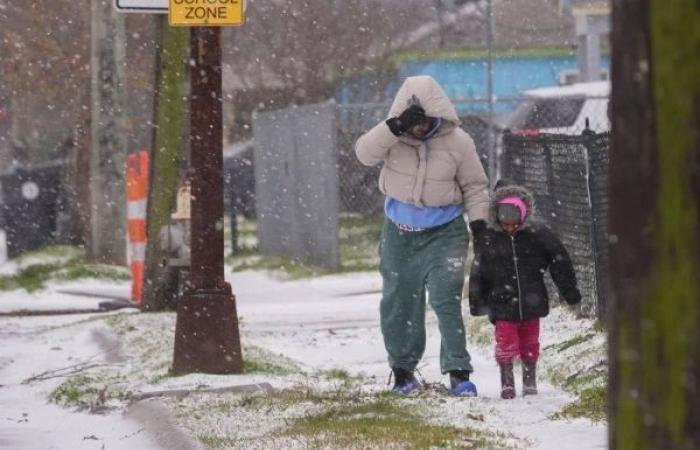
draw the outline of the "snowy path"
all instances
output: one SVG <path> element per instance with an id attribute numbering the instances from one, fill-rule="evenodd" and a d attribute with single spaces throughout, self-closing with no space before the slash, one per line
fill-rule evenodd
<path id="1" fill-rule="evenodd" d="M 90 316 L 75 315 L 63 317 L 0 318 L 0 339 L 3 343 L 0 356 L 0 449 L 24 450 L 73 449 L 79 450 L 106 449 L 114 450 L 153 449 L 163 449 L 144 433 L 142 425 L 117 413 L 102 415 L 83 412 L 73 412 L 48 402 L 48 394 L 64 380 L 57 378 L 26 384 L 21 382 L 40 373 L 68 367 L 89 359 L 95 363 L 106 362 L 104 349 L 100 348 L 94 338 L 95 328 L 89 327 L 77 333 L 75 328 L 65 329 L 58 328 L 45 333 L 40 330 L 85 319 Z"/>
<path id="2" fill-rule="evenodd" d="M 239 314 L 248 337 L 255 339 L 255 344 L 280 353 L 318 369 L 342 368 L 348 371 L 377 377 L 379 389 L 383 389 L 389 374 L 378 321 L 381 280 L 377 274 L 357 274 L 287 282 L 274 282 L 260 273 L 234 274 L 230 279 L 237 297 Z M 469 349 L 472 356 L 475 372 L 472 377 L 479 390 L 479 398 L 473 402 L 475 414 L 483 414 L 487 425 L 499 430 L 507 430 L 530 441 L 533 449 L 548 450 L 583 450 L 607 448 L 606 426 L 583 419 L 554 421 L 547 418 L 573 399 L 568 394 L 541 381 L 539 396 L 506 401 L 500 400 L 500 377 L 490 350 L 471 345 Z M 446 376 L 441 375 L 439 369 L 439 335 L 434 315 L 428 314 L 428 341 L 425 355 L 419 370 L 428 383 L 447 382 Z M 545 345 L 548 337 L 543 335 Z"/>
<path id="3" fill-rule="evenodd" d="M 4 344 L 0 349 L 0 449 L 66 449 L 151 450 L 176 448 L 163 437 L 165 433 L 118 411 L 103 415 L 74 412 L 49 403 L 46 396 L 63 380 L 59 378 L 23 385 L 23 380 L 42 372 L 68 366 L 96 355 L 95 361 L 107 362 L 108 357 L 95 338 L 97 333 L 107 327 L 101 321 L 87 322 L 78 327 L 63 328 L 59 326 L 91 317 L 86 315 L 12 318 L 0 316 L 0 338 Z M 278 281 L 261 273 L 249 272 L 231 275 L 230 280 L 236 295 L 245 345 L 255 345 L 299 361 L 312 370 L 339 368 L 376 378 L 376 391 L 383 390 L 389 373 L 378 325 L 378 310 L 381 282 L 376 273 L 351 274 L 294 281 Z M 606 426 L 586 420 L 554 421 L 547 418 L 571 400 L 565 392 L 540 382 L 541 394 L 532 398 L 504 401 L 499 398 L 499 377 L 490 350 L 470 345 L 475 371 L 473 378 L 481 395 L 475 399 L 448 399 L 444 413 L 451 423 L 466 423 L 464 408 L 451 408 L 452 401 L 467 402 L 469 414 L 484 415 L 483 426 L 500 431 L 507 431 L 527 441 L 532 449 L 585 450 L 606 448 Z M 95 303 L 94 298 L 66 299 L 51 286 L 49 290 L 25 299 L 18 293 L 0 294 L 0 310 L 13 303 L 15 308 L 29 302 L 40 308 L 69 305 L 76 308 Z M 434 316 L 429 314 L 428 346 L 420 371 L 428 382 L 447 382 L 438 367 L 439 338 Z M 123 285 L 86 283 L 84 287 L 100 291 L 129 289 Z"/>

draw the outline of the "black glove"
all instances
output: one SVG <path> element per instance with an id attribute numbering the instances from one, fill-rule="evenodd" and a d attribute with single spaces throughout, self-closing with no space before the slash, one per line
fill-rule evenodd
<path id="1" fill-rule="evenodd" d="M 488 228 L 486 223 L 484 219 L 480 219 L 469 222 L 469 225 L 472 233 L 474 246 L 474 251 L 476 252 L 480 243 L 481 243 L 481 238 L 484 231 Z"/>
<path id="2" fill-rule="evenodd" d="M 386 123 L 394 135 L 399 136 L 414 126 L 419 124 L 426 120 L 425 110 L 420 106 L 416 104 L 413 104 L 402 112 L 398 117 L 393 117 L 386 120 Z"/>
<path id="3" fill-rule="evenodd" d="M 560 298 L 570 305 L 575 305 L 581 302 L 582 297 L 580 292 L 576 287 L 568 289 L 565 293 L 560 293 Z"/>

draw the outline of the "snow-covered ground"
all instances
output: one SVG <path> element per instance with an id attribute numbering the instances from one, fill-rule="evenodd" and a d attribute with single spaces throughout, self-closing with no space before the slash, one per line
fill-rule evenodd
<path id="1" fill-rule="evenodd" d="M 105 314 L 25 317 L 0 317 L 0 335 L 4 344 L 0 352 L 0 449 L 148 449 L 197 448 L 208 442 L 202 436 L 238 433 L 230 448 L 286 448 L 292 445 L 283 438 L 269 438 L 269 430 L 282 427 L 292 418 L 317 412 L 318 406 L 298 404 L 277 415 L 266 409 L 246 409 L 243 401 L 232 408 L 214 411 L 211 406 L 226 396 L 192 396 L 182 399 L 130 402 L 114 400 L 100 401 L 99 391 L 90 407 L 97 414 L 58 406 L 47 399 L 71 372 L 83 369 L 94 378 L 113 372 L 127 377 L 130 394 L 172 389 L 270 384 L 277 391 L 303 383 L 312 384 L 315 389 L 335 389 L 337 383 L 318 374 L 341 370 L 358 377 L 357 391 L 373 396 L 384 390 L 389 372 L 378 325 L 380 278 L 376 273 L 357 273 L 284 282 L 260 272 L 235 273 L 229 279 L 236 295 L 244 348 L 280 356 L 278 364 L 289 362 L 303 371 L 304 375 L 282 372 L 274 374 L 258 373 L 230 376 L 192 375 L 181 377 L 166 376 L 172 350 L 174 314 L 111 313 L 108 320 Z M 499 377 L 490 346 L 478 346 L 474 342 L 488 336 L 489 326 L 467 319 L 474 334 L 469 340 L 475 371 L 472 377 L 479 390 L 479 398 L 459 399 L 437 394 L 406 400 L 407 407 L 431 406 L 428 421 L 498 433 L 509 446 L 517 448 L 580 450 L 606 448 L 606 424 L 583 419 L 555 420 L 551 417 L 574 398 L 540 377 L 540 395 L 508 401 L 499 398 Z M 92 291 L 98 294 L 129 295 L 127 283 L 85 281 L 48 285 L 48 289 L 29 295 L 20 291 L 0 293 L 0 312 L 37 307 L 50 309 L 91 308 L 104 299 L 60 293 L 66 291 Z M 560 366 L 567 354 L 554 351 L 557 344 L 587 332 L 593 323 L 576 319 L 563 308 L 555 308 L 545 321 L 542 334 L 542 368 Z M 427 350 L 419 371 L 427 383 L 448 382 L 439 372 L 439 336 L 434 316 L 429 314 Z M 577 364 L 595 364 L 600 355 L 591 352 L 590 357 L 577 360 Z M 601 335 L 590 339 L 599 351 Z M 224 441 L 210 447 L 227 448 Z"/>

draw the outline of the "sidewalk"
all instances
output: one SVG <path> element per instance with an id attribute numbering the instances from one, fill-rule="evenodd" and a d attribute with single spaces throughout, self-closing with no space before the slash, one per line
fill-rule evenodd
<path id="1" fill-rule="evenodd" d="M 104 322 L 105 314 L 40 317 L 0 317 L 0 337 L 5 344 L 0 351 L 0 404 L 3 412 L 0 424 L 0 449 L 100 449 L 149 450 L 199 447 L 193 438 L 211 428 L 219 431 L 233 429 L 243 435 L 265 434 L 266 427 L 275 425 L 264 411 L 245 410 L 253 418 L 241 423 L 236 411 L 210 411 L 210 418 L 175 420 L 172 407 L 178 402 L 143 400 L 125 414 L 120 410 L 109 410 L 103 415 L 74 412 L 47 402 L 48 394 L 64 380 L 50 377 L 27 384 L 21 382 L 33 376 L 86 361 L 108 365 L 139 364 L 137 360 L 121 362 L 109 349 L 112 330 Z M 254 346 L 296 361 L 308 373 L 342 370 L 363 376 L 363 389 L 378 393 L 384 390 L 389 371 L 378 325 L 378 309 L 381 281 L 375 273 L 359 273 L 292 281 L 279 281 L 263 273 L 247 272 L 232 275 L 229 280 L 236 295 L 244 349 Z M 454 425 L 509 432 L 522 443 L 518 448 L 587 450 L 606 448 L 606 426 L 586 419 L 550 420 L 571 398 L 568 394 L 544 382 L 540 383 L 540 395 L 506 402 L 499 398 L 498 372 L 489 348 L 479 348 L 468 339 L 475 369 L 473 379 L 479 390 L 479 399 L 432 398 L 440 408 L 441 420 Z M 294 383 L 294 376 L 250 374 L 231 376 L 194 375 L 163 379 L 158 385 L 142 387 L 151 390 L 192 388 L 203 385 L 214 387 L 268 382 L 275 388 L 285 388 Z M 447 378 L 439 373 L 439 336 L 434 314 L 428 313 L 428 345 L 420 370 L 427 383 L 447 383 Z M 151 323 L 159 337 L 169 335 L 174 327 L 174 314 L 149 315 L 121 313 L 118 317 L 138 319 L 135 333 L 139 332 L 141 325 Z M 35 305 L 68 306 L 67 298 L 56 291 L 68 289 L 66 285 L 52 287 L 24 301 Z M 7 310 L 6 305 L 22 302 L 20 293 L 0 293 L 0 310 Z M 82 307 L 105 299 L 72 296 L 69 305 Z M 74 289 L 106 288 L 105 282 L 95 285 L 84 283 Z M 164 344 L 159 358 L 167 360 L 172 347 Z M 543 332 L 543 348 L 554 337 Z M 111 288 L 117 291 L 126 287 L 114 283 Z M 191 397 L 187 404 L 199 401 Z"/>
<path id="2" fill-rule="evenodd" d="M 381 288 L 381 280 L 377 274 L 328 277 L 283 283 L 273 282 L 261 274 L 244 273 L 232 277 L 231 281 L 238 300 L 239 314 L 246 326 L 248 339 L 258 345 L 320 369 L 342 368 L 357 373 L 362 372 L 377 379 L 377 389 L 384 389 L 389 373 L 379 325 L 379 307 L 380 293 L 355 294 Z M 467 340 L 475 371 L 471 378 L 479 389 L 479 398 L 468 402 L 468 407 L 455 408 L 445 407 L 445 419 L 457 423 L 470 422 L 464 416 L 484 416 L 490 428 L 514 433 L 532 444 L 527 447 L 543 450 L 582 450 L 607 448 L 606 425 L 583 419 L 553 421 L 548 418 L 571 400 L 569 395 L 543 381 L 539 382 L 540 395 L 506 401 L 500 400 L 500 376 L 490 348 L 482 348 L 475 345 L 468 335 Z M 439 351 L 440 339 L 435 315 L 428 309 L 427 343 L 425 355 L 418 369 L 428 383 L 447 383 L 447 376 L 441 374 L 439 367 Z M 555 337 L 542 332 L 543 349 Z M 542 358 L 549 357 L 544 350 Z M 280 332 L 286 338 L 280 339 Z"/>
<path id="3" fill-rule="evenodd" d="M 11 318 L 0 318 L 0 339 L 4 344 L 0 352 L 0 378 L 2 382 L 0 389 L 0 448 L 18 450 L 58 449 L 94 450 L 104 449 L 117 450 L 166 450 L 173 447 L 164 444 L 160 437 L 165 434 L 151 424 L 147 427 L 130 415 L 124 416 L 121 411 L 112 411 L 105 414 L 90 414 L 86 412 L 74 412 L 48 402 L 49 393 L 64 380 L 60 378 L 51 378 L 41 381 L 22 384 L 25 380 L 42 373 L 74 365 L 80 361 L 88 359 L 97 363 L 106 362 L 105 353 L 94 338 L 94 333 L 99 329 L 99 325 L 89 325 L 76 334 L 74 329 L 61 329 L 62 325 L 90 319 L 91 315 L 72 315 L 66 316 Z"/>
<path id="4" fill-rule="evenodd" d="M 45 315 L 56 314 L 54 315 L 97 312 L 101 310 L 100 303 L 112 301 L 123 302 L 130 299 L 130 284 L 123 282 L 110 282 L 94 280 L 81 280 L 57 284 L 50 284 L 46 290 L 30 293 L 23 290 L 18 290 L 7 292 L 0 292 L 0 316 Z"/>

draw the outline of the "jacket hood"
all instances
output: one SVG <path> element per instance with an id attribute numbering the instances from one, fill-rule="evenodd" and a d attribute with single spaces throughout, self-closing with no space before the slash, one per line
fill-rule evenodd
<path id="1" fill-rule="evenodd" d="M 459 126 L 461 123 L 454 106 L 445 92 L 439 84 L 430 76 L 415 76 L 406 78 L 396 95 L 389 112 L 389 117 L 397 117 L 409 106 L 417 102 L 425 109 L 427 116 L 434 117 L 438 117 L 449 122 L 454 126 Z"/>
<path id="2" fill-rule="evenodd" d="M 499 188 L 494 191 L 490 204 L 489 211 L 489 224 L 493 229 L 500 230 L 497 218 L 497 205 L 499 201 L 507 197 L 516 196 L 523 200 L 527 207 L 528 211 L 524 221 L 523 226 L 528 225 L 535 213 L 535 200 L 533 194 L 524 187 L 516 185 L 508 185 Z"/>

